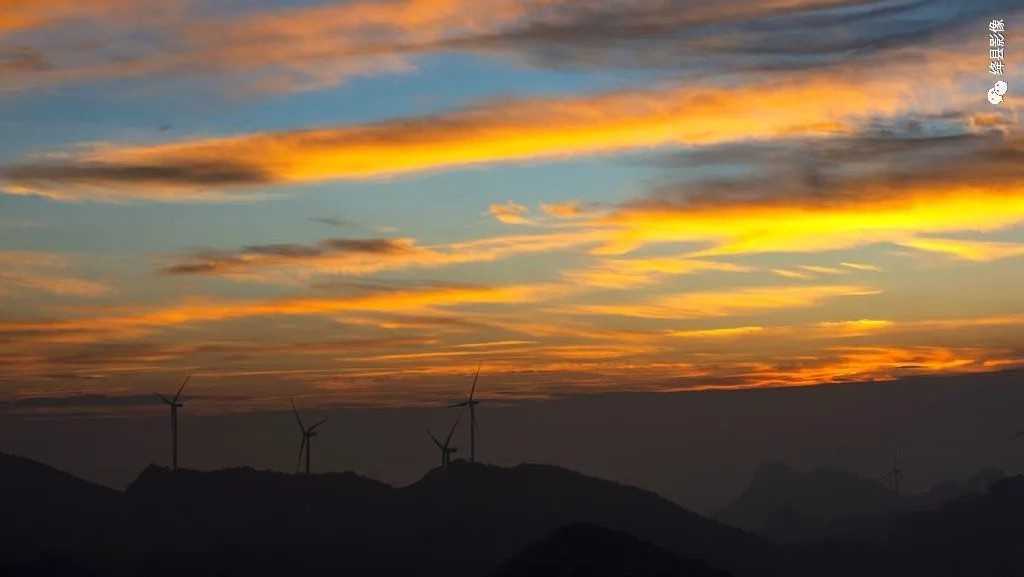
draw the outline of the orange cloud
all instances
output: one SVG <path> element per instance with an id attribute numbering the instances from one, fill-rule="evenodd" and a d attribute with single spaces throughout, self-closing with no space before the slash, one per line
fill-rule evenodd
<path id="1" fill-rule="evenodd" d="M 28 335 L 39 334 L 47 337 L 66 333 L 75 336 L 87 335 L 122 334 L 128 336 L 137 336 L 143 332 L 170 327 L 251 317 L 296 316 L 323 316 L 352 311 L 373 312 L 405 312 L 428 311 L 435 307 L 447 307 L 472 304 L 499 304 L 532 302 L 564 292 L 564 288 L 551 285 L 497 287 L 451 286 L 414 290 L 395 290 L 335 297 L 311 298 L 289 298 L 261 301 L 218 301 L 194 299 L 181 304 L 159 308 L 54 321 L 12 322 L 0 323 L 0 333 Z"/>
<path id="2" fill-rule="evenodd" d="M 565 219 L 578 218 L 586 215 L 590 211 L 579 201 L 574 200 L 558 203 L 540 203 L 541 210 L 546 214 L 553 217 Z"/>
<path id="3" fill-rule="evenodd" d="M 800 279 L 810 279 L 815 278 L 815 276 L 806 272 L 802 272 L 788 269 L 771 269 L 772 273 L 785 278 Z"/>
<path id="4" fill-rule="evenodd" d="M 979 262 L 986 262 L 1024 255 L 1024 244 L 997 242 L 973 241 L 952 239 L 924 238 L 918 237 L 899 242 L 904 246 L 928 252 L 943 253 L 964 260 Z"/>
<path id="5" fill-rule="evenodd" d="M 109 59 L 101 50 L 95 54 L 70 51 L 57 41 L 38 41 L 49 65 L 29 71 L 15 71 L 0 80 L 0 89 L 15 90 L 102 79 L 150 77 L 160 75 L 201 75 L 232 78 L 227 89 L 269 91 L 306 90 L 334 85 L 353 76 L 409 70 L 412 66 L 407 57 L 431 51 L 436 43 L 452 36 L 489 32 L 518 19 L 526 8 L 520 0 L 491 0 L 486 11 L 476 10 L 469 0 L 436 0 L 358 1 L 262 10 L 231 11 L 226 18 L 214 5 L 180 0 L 113 0 L 24 2 L 19 0 L 6 0 L 0 6 L 0 34 L 73 23 L 77 34 L 102 38 L 108 43 L 124 42 L 135 50 L 131 58 Z"/>
<path id="6" fill-rule="evenodd" d="M 876 266 L 862 263 L 842 262 L 841 266 L 856 270 L 862 271 L 873 272 L 881 272 L 880 268 Z"/>
<path id="7" fill-rule="evenodd" d="M 873 319 L 859 319 L 850 321 L 829 321 L 818 323 L 817 328 L 821 329 L 825 335 L 832 337 L 849 337 L 862 336 L 890 328 L 894 325 L 893 321 Z"/>
<path id="8" fill-rule="evenodd" d="M 880 243 L 892 243 L 954 251 L 978 257 L 1007 256 L 1016 250 L 1013 246 L 960 244 L 923 238 L 924 234 L 964 231 L 995 231 L 1024 222 L 1024 187 L 1007 173 L 987 183 L 971 174 L 943 182 L 933 182 L 924 175 L 905 179 L 897 189 L 880 182 L 855 182 L 834 191 L 828 200 L 793 198 L 766 199 L 740 203 L 677 205 L 641 205 L 626 207 L 604 219 L 604 224 L 618 226 L 617 237 L 598 251 L 604 254 L 621 254 L 647 244 L 666 243 L 705 243 L 708 248 L 692 253 L 694 257 L 780 252 L 815 252 L 843 249 Z M 804 272 L 778 269 L 775 274 L 798 277 Z M 833 271 L 804 267 L 806 272 L 824 273 Z"/>
<path id="9" fill-rule="evenodd" d="M 750 371 L 745 377 L 749 382 L 744 387 L 795 386 L 810 386 L 833 382 L 848 382 L 872 380 L 891 380 L 905 375 L 968 372 L 983 372 L 993 370 L 987 363 L 996 352 L 977 348 L 911 347 L 849 347 L 828 350 L 822 356 L 814 355 L 805 359 L 794 359 L 791 364 L 767 365 L 762 369 Z"/>
<path id="10" fill-rule="evenodd" d="M 44 2 L 37 2 L 18 0 L 1 0 L 0 5 L 0 35 L 22 30 L 47 26 L 71 20 L 90 19 L 99 19 L 121 10 L 130 9 L 139 0 L 91 0 L 87 2 L 76 0 L 48 0 Z"/>
<path id="11" fill-rule="evenodd" d="M 711 271 L 740 272 L 750 272 L 751 268 L 735 264 L 687 258 L 684 254 L 679 256 L 638 259 L 603 259 L 595 266 L 580 270 L 567 271 L 563 275 L 568 281 L 590 287 L 622 289 L 652 284 L 667 276 L 683 275 Z"/>
<path id="12" fill-rule="evenodd" d="M 445 266 L 470 263 L 489 262 L 527 254 L 558 251 L 596 244 L 608 238 L 601 230 L 576 230 L 540 234 L 500 236 L 427 246 L 418 245 L 415 240 L 406 238 L 327 239 L 313 245 L 291 244 L 253 245 L 236 251 L 200 251 L 190 254 L 163 268 L 165 273 L 183 275 L 214 275 L 240 280 L 289 283 L 318 274 L 366 275 L 388 270 Z"/>
<path id="13" fill-rule="evenodd" d="M 506 203 L 500 204 L 491 204 L 489 208 L 489 212 L 497 221 L 507 224 L 516 224 L 520 225 L 533 223 L 526 216 L 528 209 L 527 207 L 512 201 L 507 201 Z"/>
<path id="14" fill-rule="evenodd" d="M 110 287 L 103 283 L 68 274 L 72 267 L 70 259 L 66 256 L 53 253 L 18 251 L 0 251 L 0 294 L 16 290 L 46 293 L 59 296 L 94 297 L 103 295 L 111 291 Z"/>
<path id="15" fill-rule="evenodd" d="M 230 188 L 368 178 L 477 164 L 596 154 L 680 144 L 708 144 L 737 140 L 820 135 L 853 130 L 863 115 L 892 113 L 904 107 L 912 87 L 899 82 L 858 79 L 821 74 L 727 88 L 699 85 L 566 98 L 498 102 L 435 116 L 331 128 L 183 141 L 145 146 L 98 146 L 72 154 L 65 160 L 32 161 L 4 169 L 5 189 L 13 194 L 39 194 L 66 200 L 86 198 L 108 200 L 143 198 L 181 201 L 222 198 Z"/>
<path id="16" fill-rule="evenodd" d="M 828 299 L 846 296 L 861 296 L 878 294 L 882 291 L 866 287 L 851 285 L 819 285 L 815 286 L 796 286 L 750 287 L 718 291 L 684 293 L 659 297 L 647 303 L 631 304 L 583 305 L 574 307 L 569 311 L 584 314 L 614 315 L 656 319 L 681 319 L 724 316 L 765 311 L 812 307 Z"/>
<path id="17" fill-rule="evenodd" d="M 671 337 L 689 339 L 727 339 L 752 335 L 757 335 L 765 332 L 765 327 L 759 326 L 744 326 L 742 327 L 737 327 L 713 329 L 689 330 L 680 330 L 668 331 L 666 334 Z"/>

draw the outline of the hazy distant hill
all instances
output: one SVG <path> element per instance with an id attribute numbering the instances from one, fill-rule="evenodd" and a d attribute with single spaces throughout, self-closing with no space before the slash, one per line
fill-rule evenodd
<path id="1" fill-rule="evenodd" d="M 581 577 L 728 577 L 727 573 L 710 568 L 703 562 L 683 559 L 657 546 L 640 540 L 624 532 L 609 530 L 595 525 L 579 523 L 562 527 L 540 540 L 532 544 L 519 554 L 503 563 L 490 577 Z"/>
<path id="2" fill-rule="evenodd" d="M 884 515 L 906 506 L 899 496 L 876 480 L 867 479 L 841 470 L 821 468 L 806 472 L 798 471 L 782 463 L 769 463 L 761 466 L 756 470 L 749 485 L 740 496 L 716 516 L 726 523 L 781 540 L 801 539 L 823 535 L 831 524 L 839 520 L 854 517 Z"/>
<path id="3" fill-rule="evenodd" d="M 840 576 L 884 575 L 888 576 L 911 575 L 1024 576 L 1024 487 L 1024 476 L 1016 476 L 997 481 L 985 494 L 970 494 L 951 501 L 933 510 L 906 512 L 875 519 L 873 523 L 863 525 L 840 537 L 834 536 L 823 542 L 794 545 L 789 548 L 791 574 L 812 575 L 816 573 Z"/>
<path id="4" fill-rule="evenodd" d="M 836 469 L 821 468 L 809 471 L 798 471 L 782 463 L 769 463 L 761 466 L 756 470 L 749 485 L 738 498 L 720 512 L 716 517 L 727 523 L 778 541 L 819 540 L 829 538 L 849 538 L 881 534 L 892 520 L 906 513 L 935 509 L 946 503 L 968 495 L 986 493 L 992 484 L 1005 477 L 1004 472 L 994 469 L 984 469 L 963 482 L 949 481 L 939 484 L 922 494 L 898 495 L 879 481 Z"/>

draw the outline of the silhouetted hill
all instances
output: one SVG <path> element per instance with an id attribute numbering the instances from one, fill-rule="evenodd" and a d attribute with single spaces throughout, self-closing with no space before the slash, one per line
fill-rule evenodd
<path id="1" fill-rule="evenodd" d="M 44 555 L 46 564 L 54 569 L 67 568 L 68 560 L 54 553 L 62 550 L 67 556 L 117 546 L 116 527 L 103 520 L 114 520 L 120 517 L 121 494 L 115 490 L 93 484 L 43 464 L 24 458 L 0 453 L 0 559 L 0 573 L 4 573 L 4 566 L 34 561 Z"/>
<path id="2" fill-rule="evenodd" d="M 524 551 L 503 563 L 490 577 L 580 577 L 728 577 L 727 573 L 713 569 L 703 562 L 686 560 L 652 544 L 640 540 L 625 532 L 609 530 L 592 524 L 578 523 L 559 528 L 544 538 L 530 545 Z"/>
<path id="3" fill-rule="evenodd" d="M 840 576 L 879 575 L 979 575 L 1024 576 L 1024 480 L 1024 475 L 999 480 L 985 494 L 971 494 L 947 503 L 936 509 L 891 515 L 871 525 L 821 543 L 796 545 L 790 548 L 791 572 L 795 574 L 812 575 L 816 573 Z"/>
<path id="4" fill-rule="evenodd" d="M 1006 473 L 1000 469 L 992 468 L 986 468 L 979 471 L 964 481 L 947 481 L 936 484 L 923 493 L 912 497 L 915 508 L 922 509 L 931 509 L 967 495 L 976 494 L 984 494 L 988 492 L 991 486 L 1006 477 Z"/>
<path id="5" fill-rule="evenodd" d="M 628 532 L 689 558 L 701 559 L 725 568 L 759 569 L 768 565 L 772 549 L 753 536 L 694 514 L 652 493 L 549 466 L 525 465 L 509 468 L 458 462 L 445 469 L 435 469 L 410 486 L 397 488 L 351 473 L 301 476 L 245 468 L 205 472 L 147 467 L 124 493 L 102 489 L 100 498 L 68 488 L 69 500 L 88 504 L 90 526 L 78 530 L 106 532 L 114 537 L 85 554 L 37 533 L 31 537 L 58 556 L 61 573 L 80 573 L 83 567 L 105 575 L 280 575 L 321 572 L 384 575 L 483 575 L 542 535 L 571 523 L 588 522 Z M 49 509 L 43 518 L 63 524 L 64 509 Z M 75 571 L 65 569 L 61 555 L 72 551 Z"/>
<path id="6" fill-rule="evenodd" d="M 506 468 L 457 461 L 447 469 L 435 469 L 418 482 L 400 491 L 405 508 L 427 508 L 421 518 L 433 520 L 433 526 L 424 528 L 427 533 L 443 530 L 471 550 L 484 553 L 483 558 L 502 559 L 521 549 L 538 537 L 567 524 L 585 522 L 627 532 L 684 556 L 705 560 L 714 565 L 732 570 L 762 570 L 772 552 L 771 548 L 753 536 L 695 514 L 651 492 L 587 476 L 554 466 L 527 464 Z"/>
<path id="7" fill-rule="evenodd" d="M 821 536 L 835 523 L 846 518 L 883 515 L 907 506 L 897 494 L 877 481 L 865 478 L 840 470 L 821 468 L 806 472 L 797 471 L 782 463 L 768 463 L 760 466 L 755 472 L 750 484 L 739 497 L 720 512 L 717 517 L 726 523 L 779 540 L 790 540 Z"/>
<path id="8" fill-rule="evenodd" d="M 519 558 L 524 563 L 555 561 L 560 554 L 565 567 L 582 567 L 619 547 L 625 560 L 649 546 L 738 575 L 906 575 L 911 574 L 1024 575 L 1024 476 L 995 482 L 988 492 L 966 496 L 929 511 L 887 513 L 832 531 L 823 539 L 775 547 L 752 535 L 694 514 L 650 492 L 549 466 L 523 465 L 509 468 L 457 462 L 448 468 L 432 470 L 414 484 L 397 488 L 351 473 L 303 476 L 241 468 L 212 472 L 176 471 L 149 466 L 124 493 L 99 487 L 26 459 L 4 457 L 0 459 L 0 510 L 5 520 L 0 548 L 0 573 L 13 575 L 196 576 L 244 576 L 314 574 L 478 576 L 523 565 L 500 565 L 502 560 Z M 582 523 L 632 535 L 637 541 L 580 530 L 557 534 L 557 529 Z M 613 542 L 574 561 L 573 556 L 605 538 Z M 654 570 L 669 562 L 662 554 L 652 552 Z M 837 483 L 831 472 L 823 477 L 844 491 L 848 477 Z"/>
<path id="9" fill-rule="evenodd" d="M 780 463 L 768 463 L 757 468 L 750 484 L 739 497 L 717 515 L 717 519 L 776 541 L 786 542 L 831 539 L 871 540 L 870 536 L 885 534 L 890 523 L 905 513 L 935 509 L 947 503 L 969 495 L 981 495 L 987 493 L 990 486 L 1006 476 L 998 469 L 983 469 L 963 482 L 951 481 L 941 483 L 920 494 L 898 495 L 880 482 L 840 470 L 823 468 L 802 472 Z"/>

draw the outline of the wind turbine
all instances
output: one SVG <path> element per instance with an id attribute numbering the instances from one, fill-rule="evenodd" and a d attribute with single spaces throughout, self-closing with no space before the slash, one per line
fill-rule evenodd
<path id="1" fill-rule="evenodd" d="M 894 458 L 893 467 L 890 471 L 888 471 L 884 477 L 888 480 L 892 489 L 896 495 L 900 495 L 900 486 L 902 478 L 904 472 L 901 466 L 898 452 Z"/>
<path id="2" fill-rule="evenodd" d="M 180 396 L 184 388 L 192 376 L 189 374 L 179 388 L 172 400 L 159 393 L 155 393 L 159 398 L 170 407 L 172 447 L 172 470 L 176 471 L 178 468 L 178 421 L 177 423 L 178 408 L 183 407 L 183 403 L 179 402 Z"/>
<path id="3" fill-rule="evenodd" d="M 451 454 L 457 452 L 457 447 L 450 447 L 450 443 L 453 435 L 459 423 L 462 413 L 460 412 L 450 430 L 443 444 L 428 428 L 427 432 L 431 439 L 441 452 L 441 463 L 442 467 L 446 467 L 450 464 Z"/>
<path id="4" fill-rule="evenodd" d="M 316 430 L 322 424 L 327 421 L 327 417 L 306 429 L 292 399 L 292 406 L 294 414 L 302 435 L 302 441 L 299 449 L 296 467 L 296 472 L 299 472 L 304 451 L 305 453 L 305 474 L 310 475 L 310 462 L 311 442 L 312 438 L 318 434 Z"/>
<path id="5" fill-rule="evenodd" d="M 478 369 L 474 378 L 471 390 L 466 400 L 448 405 L 448 408 L 455 408 L 468 407 L 470 416 L 470 461 L 475 463 L 475 439 L 477 427 L 475 416 L 475 406 L 480 402 L 474 398 L 477 383 L 480 371 L 479 365 Z"/>

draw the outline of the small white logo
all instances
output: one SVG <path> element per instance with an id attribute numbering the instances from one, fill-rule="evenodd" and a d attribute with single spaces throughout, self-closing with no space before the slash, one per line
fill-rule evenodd
<path id="1" fill-rule="evenodd" d="M 1003 97 L 1008 90 L 1008 84 L 1004 81 L 1000 80 L 995 82 L 992 88 L 988 92 L 988 101 L 995 105 L 999 104 L 1003 102 Z"/>

